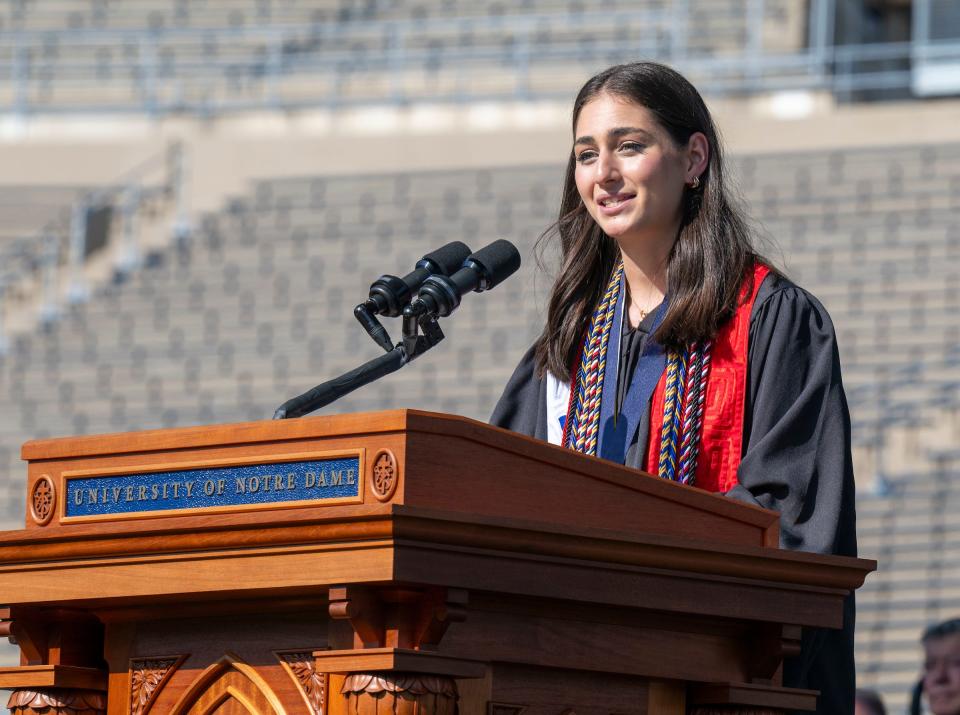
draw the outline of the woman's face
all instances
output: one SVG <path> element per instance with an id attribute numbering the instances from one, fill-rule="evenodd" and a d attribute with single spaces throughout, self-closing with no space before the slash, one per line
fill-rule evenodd
<path id="1" fill-rule="evenodd" d="M 642 247 L 645 242 L 669 241 L 671 246 L 681 221 L 681 203 L 685 185 L 706 168 L 707 157 L 706 140 L 703 134 L 695 133 L 686 147 L 678 147 L 645 107 L 622 97 L 603 93 L 583 105 L 576 123 L 574 136 L 575 179 L 580 196 L 587 210 L 602 230 L 622 247 Z"/>

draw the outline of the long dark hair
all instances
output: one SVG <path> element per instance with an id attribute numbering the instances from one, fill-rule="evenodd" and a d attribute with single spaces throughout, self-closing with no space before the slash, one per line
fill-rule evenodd
<path id="1" fill-rule="evenodd" d="M 605 92 L 645 106 L 678 146 L 685 146 L 694 132 L 702 132 L 709 142 L 709 161 L 698 189 L 687 188 L 684 193 L 680 229 L 668 259 L 667 276 L 670 305 L 655 337 L 665 347 L 681 349 L 693 341 L 710 339 L 735 310 L 742 280 L 749 278 L 751 266 L 757 258 L 744 215 L 730 198 L 725 182 L 721 146 L 710 114 L 697 90 L 681 74 L 659 63 L 641 62 L 611 67 L 593 77 L 582 87 L 574 103 L 572 120 L 574 131 L 583 105 Z M 575 158 L 572 150 L 567 165 L 558 221 L 541 236 L 541 242 L 559 235 L 561 250 L 561 267 L 552 289 L 545 328 L 536 345 L 537 372 L 541 375 L 547 370 L 562 378 L 570 373 L 591 316 L 620 257 L 618 245 L 600 229 L 586 210 L 575 184 Z"/>

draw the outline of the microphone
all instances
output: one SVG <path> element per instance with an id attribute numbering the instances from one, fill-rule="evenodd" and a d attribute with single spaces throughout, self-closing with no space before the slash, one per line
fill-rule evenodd
<path id="1" fill-rule="evenodd" d="M 379 314 L 389 317 L 398 317 L 410 301 L 414 293 L 431 274 L 439 273 L 445 275 L 454 272 L 470 254 L 470 248 L 461 242 L 455 241 L 445 245 L 434 251 L 423 256 L 417 263 L 414 271 L 401 278 L 391 275 L 383 275 L 371 285 L 368 299 L 354 308 L 354 315 L 371 338 L 387 352 L 393 350 L 393 344 L 386 330 L 375 316 Z"/>
<path id="2" fill-rule="evenodd" d="M 521 262 L 520 254 L 514 245 L 506 240 L 500 239 L 470 255 L 464 260 L 461 269 L 450 275 L 434 274 L 426 278 L 420 287 L 417 297 L 402 311 L 405 319 L 427 314 L 439 317 L 445 317 L 451 314 L 459 305 L 464 294 L 471 292 L 481 292 L 494 288 L 519 269 Z"/>
<path id="3" fill-rule="evenodd" d="M 369 298 L 364 305 L 371 313 L 391 317 L 400 316 L 413 295 L 431 274 L 449 275 L 458 269 L 471 254 L 471 249 L 462 242 L 453 241 L 425 255 L 416 263 L 415 270 L 401 278 L 390 275 L 383 275 L 370 286 Z"/>

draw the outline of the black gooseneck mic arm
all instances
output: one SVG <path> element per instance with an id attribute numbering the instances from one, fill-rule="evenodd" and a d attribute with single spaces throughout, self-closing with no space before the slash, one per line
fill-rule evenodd
<path id="1" fill-rule="evenodd" d="M 444 336 L 434 315 L 424 314 L 412 322 L 412 335 L 407 335 L 408 325 L 405 319 L 403 341 L 388 352 L 338 377 L 323 383 L 302 394 L 287 401 L 274 412 L 273 419 L 284 419 L 304 416 L 331 403 L 357 389 L 399 369 L 443 340 Z M 417 327 L 423 330 L 423 334 L 418 334 Z"/>
<path id="2" fill-rule="evenodd" d="M 287 401 L 277 408 L 273 416 L 274 420 L 293 418 L 302 416 L 327 405 L 358 388 L 397 370 L 405 364 L 407 357 L 400 346 L 334 379 L 321 384 L 302 394 Z"/>

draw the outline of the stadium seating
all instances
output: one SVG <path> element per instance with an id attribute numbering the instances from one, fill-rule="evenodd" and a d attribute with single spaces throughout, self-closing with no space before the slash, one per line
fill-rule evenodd
<path id="1" fill-rule="evenodd" d="M 791 0 L 766 0 L 758 16 L 756 3 L 744 0 L 641 1 L 526 0 L 522 2 L 446 0 L 403 3 L 392 0 L 337 1 L 245 0 L 186 2 L 182 0 L 148 0 L 126 3 L 104 0 L 15 0 L 0 8 L 0 69 L 11 81 L 0 85 L 0 104 L 20 113 L 123 111 L 217 113 L 245 107 L 287 108 L 427 100 L 461 101 L 465 98 L 568 97 L 572 77 L 584 77 L 602 66 L 643 56 L 690 63 L 688 72 L 713 79 L 721 69 L 731 86 L 749 84 L 748 72 L 737 69 L 745 48 L 775 52 L 796 52 L 804 46 L 805 9 Z M 720 66 L 717 57 L 733 62 Z"/>
<path id="2" fill-rule="evenodd" d="M 533 244 L 555 214 L 561 170 L 559 166 L 348 177 L 299 177 L 261 182 L 203 219 L 192 241 L 149 256 L 145 267 L 122 280 L 104 285 L 59 322 L 15 337 L 0 369 L 0 466 L 10 477 L 1 484 L 6 525 L 13 526 L 22 518 L 23 493 L 16 452 L 21 441 L 33 437 L 267 418 L 282 400 L 379 354 L 350 313 L 382 272 L 405 273 L 424 251 L 457 237 L 477 248 L 498 236 L 516 241 L 524 256 L 523 273 L 488 295 L 467 297 L 458 312 L 443 322 L 447 341 L 400 372 L 345 398 L 327 412 L 408 406 L 487 417 L 514 364 L 538 332 L 549 276 L 534 269 Z M 919 663 L 916 636 L 924 623 L 960 609 L 960 580 L 948 565 L 960 559 L 960 512 L 955 479 L 960 457 L 947 449 L 960 435 L 960 337 L 955 318 L 958 305 L 957 177 L 948 158 L 960 154 L 960 145 L 933 155 L 920 148 L 751 156 L 735 160 L 735 173 L 760 231 L 781 247 L 783 268 L 826 304 L 838 329 L 846 385 L 853 416 L 859 491 L 859 533 L 862 554 L 881 559 L 881 569 L 860 592 L 858 650 L 863 685 L 879 687 L 890 703 L 902 703 Z"/>

